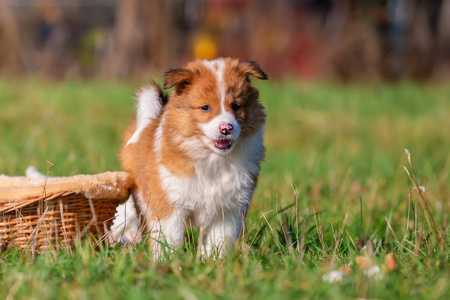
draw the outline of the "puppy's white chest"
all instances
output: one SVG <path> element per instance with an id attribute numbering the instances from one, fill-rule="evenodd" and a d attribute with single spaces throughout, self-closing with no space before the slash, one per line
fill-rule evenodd
<path id="1" fill-rule="evenodd" d="M 200 162 L 195 165 L 195 171 L 193 175 L 189 177 L 179 177 L 173 174 L 163 166 L 160 166 L 159 173 L 163 187 L 166 192 L 169 202 L 179 206 L 183 206 L 191 209 L 214 210 L 222 208 L 236 208 L 248 204 L 251 198 L 253 183 L 251 173 L 245 162 L 241 161 L 230 161 L 220 157 Z"/>

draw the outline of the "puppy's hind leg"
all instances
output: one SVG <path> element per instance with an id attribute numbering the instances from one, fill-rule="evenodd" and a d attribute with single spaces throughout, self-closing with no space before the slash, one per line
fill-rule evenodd
<path id="1" fill-rule="evenodd" d="M 130 243 L 135 243 L 141 241 L 141 234 L 139 218 L 137 212 L 134 202 L 133 196 L 131 195 L 125 203 L 119 205 L 116 212 L 113 223 L 111 227 L 111 232 L 110 236 L 111 242 Z"/>

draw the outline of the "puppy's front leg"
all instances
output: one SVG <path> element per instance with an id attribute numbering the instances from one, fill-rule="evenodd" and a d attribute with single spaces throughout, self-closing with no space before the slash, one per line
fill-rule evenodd
<path id="1" fill-rule="evenodd" d="M 240 209 L 228 210 L 223 210 L 222 213 L 217 216 L 206 229 L 206 235 L 205 242 L 203 246 L 203 255 L 216 258 L 222 258 L 226 255 L 228 251 L 232 249 L 236 241 L 239 237 L 245 224 L 245 208 Z"/>
<path id="2" fill-rule="evenodd" d="M 150 216 L 148 219 L 147 227 L 149 234 L 149 244 L 152 248 L 153 256 L 156 261 L 160 260 L 164 254 L 174 252 L 176 247 L 182 245 L 184 240 L 185 224 L 187 214 L 185 209 L 175 208 L 170 216 L 162 220 Z"/>

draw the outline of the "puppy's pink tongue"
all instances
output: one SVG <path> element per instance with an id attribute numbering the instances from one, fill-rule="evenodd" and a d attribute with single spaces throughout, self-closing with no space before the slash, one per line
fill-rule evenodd
<path id="1" fill-rule="evenodd" d="M 226 141 L 227 140 L 223 141 L 215 141 L 215 147 L 219 148 L 220 149 L 225 149 L 230 147 L 231 145 L 231 141 Z"/>

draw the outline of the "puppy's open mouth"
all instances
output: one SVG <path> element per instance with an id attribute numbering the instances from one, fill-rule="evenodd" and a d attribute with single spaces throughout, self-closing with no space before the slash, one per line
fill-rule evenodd
<path id="1" fill-rule="evenodd" d="M 233 142 L 231 140 L 225 139 L 227 140 L 219 140 L 213 141 L 214 146 L 219 149 L 222 150 L 230 149 L 232 146 Z"/>

